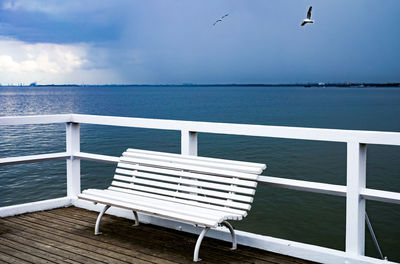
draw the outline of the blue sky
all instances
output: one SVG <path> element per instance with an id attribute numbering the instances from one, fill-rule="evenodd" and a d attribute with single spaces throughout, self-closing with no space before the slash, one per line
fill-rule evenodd
<path id="1" fill-rule="evenodd" d="M 288 83 L 311 82 L 400 82 L 400 0 L 313 0 L 141 0 L 91 1 L 87 0 L 51 1 L 25 0 L 0 0 L 0 84 L 37 82 L 41 84 L 51 83 L 104 84 L 117 83 L 128 84 L 233 83 Z M 312 5 L 315 24 L 299 27 L 310 5 Z M 211 26 L 215 20 L 226 13 L 230 14 L 221 23 Z"/>

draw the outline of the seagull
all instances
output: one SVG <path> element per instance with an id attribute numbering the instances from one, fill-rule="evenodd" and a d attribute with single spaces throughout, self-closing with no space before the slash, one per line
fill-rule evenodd
<path id="1" fill-rule="evenodd" d="M 227 17 L 229 14 L 227 14 L 225 15 L 220 18 L 215 22 L 214 22 L 213 26 L 214 26 L 219 22 L 221 22 L 223 18 Z"/>
<path id="2" fill-rule="evenodd" d="M 307 18 L 303 20 L 301 26 L 303 26 L 307 24 L 308 23 L 314 23 L 314 20 L 311 20 L 311 18 L 312 6 L 310 6 L 307 13 Z"/>

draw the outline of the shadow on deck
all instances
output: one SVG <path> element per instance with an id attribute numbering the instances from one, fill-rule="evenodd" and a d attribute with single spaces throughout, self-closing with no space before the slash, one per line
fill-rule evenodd
<path id="1" fill-rule="evenodd" d="M 198 236 L 151 225 L 142 224 L 137 227 L 132 227 L 132 220 L 107 215 L 103 217 L 100 230 L 104 233 L 98 236 L 93 234 L 97 213 L 73 207 L 46 211 L 38 212 L 0 219 L 0 263 L 11 263 L 164 263 L 192 263 L 193 251 Z M 201 263 L 280 263 L 285 264 L 294 263 L 299 264 L 312 263 L 306 261 L 240 245 L 237 250 L 231 252 L 229 243 L 205 237 L 200 250 Z"/>

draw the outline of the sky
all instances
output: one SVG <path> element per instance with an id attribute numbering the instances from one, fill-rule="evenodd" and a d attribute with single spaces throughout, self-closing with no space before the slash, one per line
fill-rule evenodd
<path id="1" fill-rule="evenodd" d="M 400 0 L 195 0 L 51 0 L 0 0 L 0 84 L 28 84 L 34 82 L 41 84 L 171 84 L 194 83 L 202 84 L 219 83 L 273 83 L 336 82 L 400 82 Z M 313 6 L 312 17 L 316 23 L 300 27 L 309 6 Z M 213 26 L 214 21 L 225 14 L 229 14 L 223 21 Z"/>

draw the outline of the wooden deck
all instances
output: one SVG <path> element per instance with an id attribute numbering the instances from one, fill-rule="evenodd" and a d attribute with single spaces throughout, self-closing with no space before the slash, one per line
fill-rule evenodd
<path id="1" fill-rule="evenodd" d="M 38 212 L 0 219 L 0 263 L 161 263 L 165 264 L 176 263 L 192 263 L 192 256 L 197 236 L 151 225 L 142 224 L 137 227 L 132 227 L 132 222 L 126 219 L 107 215 L 103 217 L 101 227 L 102 235 L 94 236 L 93 231 L 97 213 L 73 207 Z M 201 246 L 200 255 L 203 260 L 199 263 L 260 263 L 305 264 L 310 262 L 239 245 L 237 250 L 229 251 L 230 243 L 224 242 L 209 238 L 205 238 Z"/>

